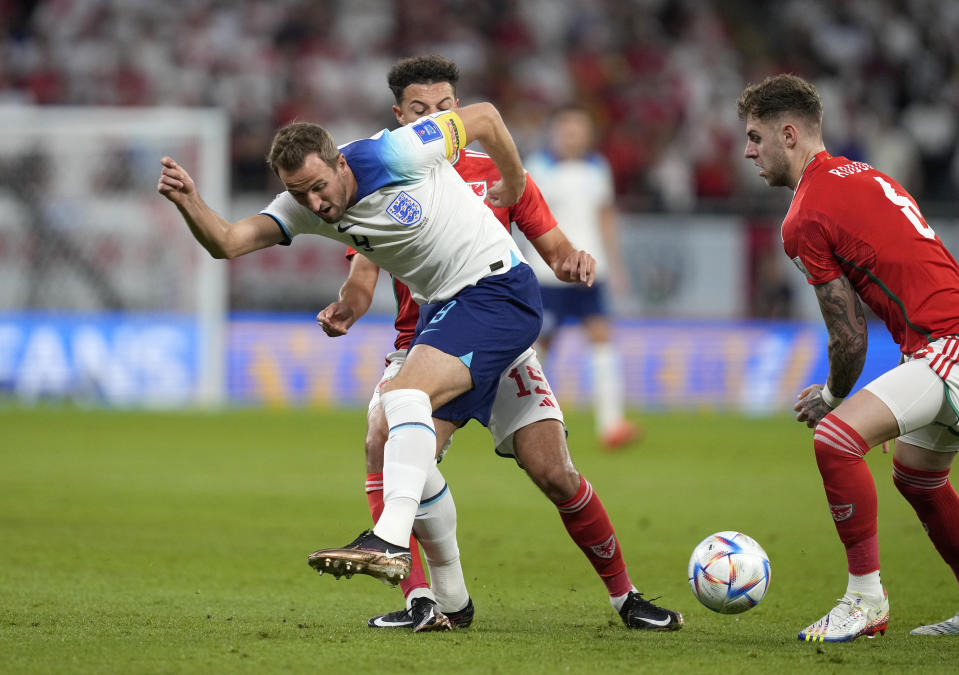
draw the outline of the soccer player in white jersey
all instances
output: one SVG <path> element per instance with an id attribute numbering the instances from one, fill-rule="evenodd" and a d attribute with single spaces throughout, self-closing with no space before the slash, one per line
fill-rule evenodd
<path id="1" fill-rule="evenodd" d="M 408 575 L 411 563 L 408 545 L 413 521 L 437 453 L 457 426 L 451 420 L 477 419 L 487 425 L 501 373 L 531 346 L 541 326 L 541 306 L 537 281 L 508 234 L 447 161 L 474 139 L 490 154 L 503 178 L 488 190 L 489 203 L 503 206 L 515 203 L 525 190 L 525 173 L 514 144 L 495 106 L 482 103 L 429 116 L 410 125 L 337 147 L 329 133 L 317 124 L 294 122 L 277 131 L 267 161 L 287 189 L 260 213 L 231 223 L 203 203 L 188 172 L 168 156 L 163 158 L 158 191 L 176 206 L 197 240 L 216 258 L 231 258 L 277 244 L 290 243 L 297 234 L 314 233 L 360 248 L 369 259 L 403 281 L 421 307 L 419 328 L 402 369 L 381 388 L 381 401 L 390 431 L 384 458 L 384 509 L 373 530 L 365 532 L 347 547 L 325 551 L 323 560 L 331 572 L 358 572 L 395 581 Z"/>
<path id="2" fill-rule="evenodd" d="M 607 589 L 610 601 L 628 628 L 672 631 L 682 626 L 681 614 L 650 604 L 632 584 L 611 522 L 598 495 L 574 466 L 567 445 L 562 413 L 550 390 L 534 351 L 530 349 L 502 373 L 489 425 L 497 454 L 515 459 L 556 508 L 569 535 L 586 556 Z M 413 538 L 409 544 L 414 561 L 411 576 L 400 583 L 407 600 L 406 608 L 372 618 L 368 625 L 378 628 L 411 628 L 416 632 L 469 626 L 473 619 L 474 608 L 463 578 L 456 538 L 456 513 L 452 496 L 437 466 L 432 469 L 414 528 L 426 554 L 433 589 L 427 584 Z M 528 175 L 526 189 L 518 203 L 507 208 L 489 206 L 507 232 L 512 223 L 531 241 L 532 246 L 560 281 L 591 283 L 596 266 L 592 256 L 573 247 L 553 218 L 532 177 Z M 396 100 L 393 110 L 399 124 L 411 124 L 426 114 L 459 108 L 455 87 L 460 76 L 455 63 L 436 55 L 402 59 L 391 69 L 388 80 Z M 379 269 L 359 252 L 351 251 L 351 270 L 338 299 L 318 314 L 317 319 L 330 336 L 342 336 L 366 312 L 372 299 Z M 388 431 L 376 390 L 370 403 L 366 447 L 367 473 L 366 492 L 374 522 L 382 508 L 383 445 Z M 389 355 L 381 383 L 389 380 L 402 364 L 419 312 L 402 283 L 394 279 L 393 288 L 398 307 L 396 351 Z M 464 149 L 450 163 L 482 200 L 487 185 L 494 184 L 500 176 L 488 155 Z"/>
<path id="3" fill-rule="evenodd" d="M 619 248 L 611 171 L 606 161 L 594 148 L 594 124 L 588 112 L 580 107 L 569 106 L 556 111 L 549 127 L 549 147 L 526 158 L 526 168 L 537 180 L 548 204 L 573 243 L 591 252 L 597 259 L 597 283 L 590 287 L 565 285 L 559 282 L 542 260 L 531 254 L 529 246 L 521 241 L 521 248 L 528 257 L 541 286 L 544 310 L 543 329 L 538 341 L 538 350 L 544 361 L 560 326 L 568 318 L 582 326 L 589 341 L 596 432 L 604 447 L 611 450 L 621 448 L 639 437 L 637 426 L 625 420 L 625 392 L 618 352 L 614 345 L 606 297 L 610 287 L 622 289 L 626 283 Z"/>

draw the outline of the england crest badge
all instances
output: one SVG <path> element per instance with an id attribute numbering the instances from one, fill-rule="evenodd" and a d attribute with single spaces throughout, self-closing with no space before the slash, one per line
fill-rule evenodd
<path id="1" fill-rule="evenodd" d="M 387 207 L 386 211 L 389 216 L 402 225 L 409 226 L 415 225 L 422 219 L 422 208 L 419 202 L 407 193 L 402 190 Z"/>

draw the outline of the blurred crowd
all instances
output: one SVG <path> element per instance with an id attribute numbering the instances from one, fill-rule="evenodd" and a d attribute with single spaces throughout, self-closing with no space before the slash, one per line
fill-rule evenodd
<path id="1" fill-rule="evenodd" d="M 574 100 L 592 109 L 602 127 L 602 147 L 613 168 L 623 209 L 674 211 L 730 211 L 764 202 L 769 192 L 742 155 L 743 135 L 734 104 L 743 86 L 774 72 L 791 71 L 815 81 L 826 103 L 826 142 L 831 152 L 870 162 L 899 179 L 928 208 L 951 208 L 959 182 L 956 111 L 959 104 L 959 3 L 954 0 L 772 0 L 419 0 L 412 2 L 377 0 L 34 0 L 0 0 L 0 103 L 53 105 L 216 106 L 228 110 L 232 129 L 232 187 L 235 192 L 260 191 L 271 187 L 263 156 L 275 127 L 293 118 L 318 120 L 345 142 L 394 124 L 385 74 L 397 57 L 440 52 L 462 67 L 461 101 L 491 100 L 499 106 L 523 153 L 536 149 L 545 118 L 554 106 Z"/>

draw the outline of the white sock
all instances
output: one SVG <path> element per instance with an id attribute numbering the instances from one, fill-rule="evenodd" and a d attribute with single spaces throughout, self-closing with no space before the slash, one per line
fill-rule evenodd
<path id="1" fill-rule="evenodd" d="M 847 588 L 847 593 L 857 593 L 872 601 L 882 600 L 883 596 L 883 588 L 881 583 L 879 570 L 863 575 L 855 575 L 850 573 Z"/>
<path id="2" fill-rule="evenodd" d="M 381 402 L 390 432 L 384 450 L 383 482 L 384 488 L 384 510 L 373 530 L 378 537 L 397 546 L 408 547 L 410 534 L 428 473 L 435 464 L 436 436 L 432 421 L 432 409 L 427 393 L 413 389 L 398 389 L 381 394 Z"/>
<path id="3" fill-rule="evenodd" d="M 431 585 L 440 610 L 446 612 L 459 611 L 467 605 L 469 598 L 461 565 L 456 533 L 457 518 L 455 504 L 448 486 L 440 471 L 434 466 L 427 479 L 423 494 L 424 499 L 417 512 L 414 527 L 417 537 L 426 557 Z"/>
<path id="4" fill-rule="evenodd" d="M 623 605 L 628 597 L 629 593 L 618 596 L 610 596 L 610 600 L 611 604 L 617 613 L 621 611 Z M 634 585 L 629 592 L 637 591 Z"/>
<path id="5" fill-rule="evenodd" d="M 412 601 L 417 598 L 422 597 L 426 597 L 435 602 L 436 599 L 431 589 L 427 587 L 428 588 L 414 588 L 406 598 L 406 608 L 409 609 L 412 607 Z"/>
<path id="6" fill-rule="evenodd" d="M 594 403 L 594 411 L 597 433 L 602 434 L 624 419 L 624 384 L 618 355 L 612 343 L 600 343 L 592 346 L 591 360 Z"/>

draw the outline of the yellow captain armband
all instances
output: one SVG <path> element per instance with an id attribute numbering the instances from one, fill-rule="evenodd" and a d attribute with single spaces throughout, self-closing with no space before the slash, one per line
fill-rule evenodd
<path id="1" fill-rule="evenodd" d="M 466 134 L 465 127 L 459 115 L 453 111 L 444 111 L 433 116 L 435 120 L 441 127 L 444 137 L 446 145 L 446 155 L 447 159 L 451 159 L 462 149 L 466 147 Z"/>

